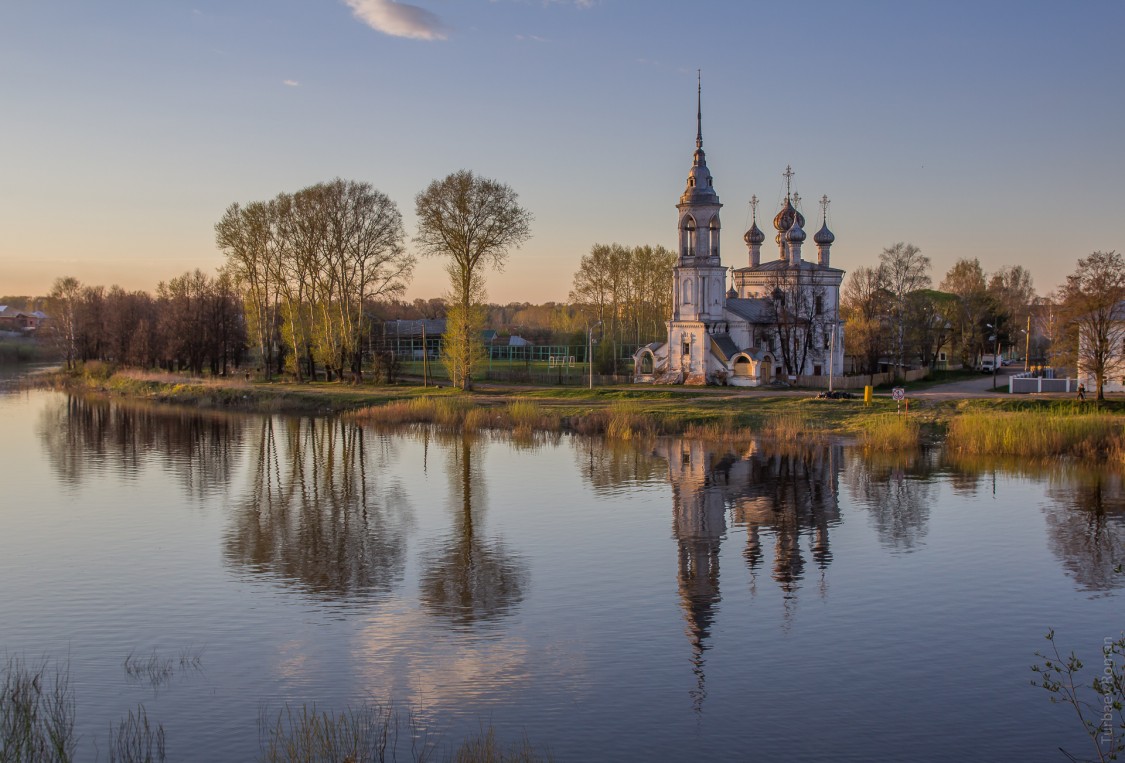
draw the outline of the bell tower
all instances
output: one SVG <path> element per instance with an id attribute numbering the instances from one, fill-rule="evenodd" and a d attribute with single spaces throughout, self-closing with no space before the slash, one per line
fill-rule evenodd
<path id="1" fill-rule="evenodd" d="M 684 374 L 685 381 L 702 383 L 708 371 L 707 359 L 710 355 L 710 337 L 714 324 L 722 322 L 726 289 L 726 271 L 720 259 L 720 203 L 703 149 L 701 122 L 701 79 L 697 84 L 697 124 L 696 147 L 684 190 L 677 205 L 678 215 L 678 258 L 673 270 L 673 315 L 669 325 L 670 367 Z"/>

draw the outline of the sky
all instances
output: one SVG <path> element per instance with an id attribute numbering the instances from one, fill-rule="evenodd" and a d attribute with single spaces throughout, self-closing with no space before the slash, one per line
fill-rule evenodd
<path id="1" fill-rule="evenodd" d="M 1125 2 L 813 0 L 798 3 L 647 0 L 317 0 L 3 0 L 0 14 L 0 294 L 45 294 L 58 276 L 71 275 L 85 283 L 145 290 L 195 267 L 211 272 L 224 262 L 214 242 L 214 225 L 230 203 L 263 200 L 335 177 L 369 182 L 397 202 L 410 237 L 415 232 L 414 197 L 432 181 L 463 168 L 510 185 L 534 217 L 531 239 L 486 280 L 491 301 L 566 301 L 580 258 L 598 243 L 676 245 L 677 204 L 694 152 L 697 69 L 702 71 L 703 144 L 723 208 L 723 264 L 745 266 L 750 197 L 760 197 L 759 221 L 771 220 L 786 192 L 782 172 L 791 164 L 811 233 L 820 223 L 819 198 L 828 195 L 834 266 L 848 270 L 876 263 L 881 250 L 903 240 L 932 258 L 935 285 L 958 258 L 978 258 L 987 273 L 1017 263 L 1029 269 L 1040 294 L 1053 291 L 1081 258 L 1096 250 L 1125 250 Z M 420 259 L 406 297 L 440 297 L 448 288 L 440 259 Z"/>

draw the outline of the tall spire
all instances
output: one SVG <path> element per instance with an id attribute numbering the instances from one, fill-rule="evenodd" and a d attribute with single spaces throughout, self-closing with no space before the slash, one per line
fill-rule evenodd
<path id="1" fill-rule="evenodd" d="M 697 134 L 696 143 L 697 149 L 702 148 L 701 117 L 701 69 L 697 69 Z"/>

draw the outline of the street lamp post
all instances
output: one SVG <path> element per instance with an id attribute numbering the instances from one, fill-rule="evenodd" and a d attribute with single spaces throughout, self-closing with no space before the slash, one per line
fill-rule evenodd
<path id="1" fill-rule="evenodd" d="M 997 376 L 1000 353 L 1000 341 L 999 330 L 991 324 L 984 324 L 997 333 L 989 337 L 990 340 L 995 340 L 996 344 L 996 351 L 993 360 L 994 375 L 993 384 L 993 390 L 995 390 L 997 383 Z"/>
<path id="2" fill-rule="evenodd" d="M 593 325 L 587 324 L 587 360 L 589 369 L 588 376 L 588 388 L 592 390 L 593 386 L 593 366 L 592 343 L 592 330 L 603 323 L 599 320 Z"/>

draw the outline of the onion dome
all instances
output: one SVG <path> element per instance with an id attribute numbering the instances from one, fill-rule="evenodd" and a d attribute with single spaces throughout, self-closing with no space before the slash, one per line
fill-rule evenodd
<path id="1" fill-rule="evenodd" d="M 802 221 L 799 211 L 795 216 L 792 224 L 785 235 L 785 240 L 791 243 L 800 243 L 804 242 L 806 238 L 806 234 L 801 225 Z"/>
<path id="2" fill-rule="evenodd" d="M 738 293 L 732 284 L 732 286 L 728 290 L 726 294 L 726 299 L 735 299 L 738 297 Z"/>
<path id="3" fill-rule="evenodd" d="M 806 219 L 803 216 L 792 204 L 788 195 L 784 205 L 775 217 L 773 222 L 775 229 L 781 232 L 787 231 L 792 227 L 794 214 L 799 224 L 803 228 Z"/>
<path id="4" fill-rule="evenodd" d="M 765 235 L 754 222 L 749 230 L 747 230 L 743 237 L 745 242 L 749 245 L 759 245 L 763 243 L 765 239 Z"/>
<path id="5" fill-rule="evenodd" d="M 834 234 L 829 230 L 825 220 L 822 225 L 822 226 L 814 236 L 814 242 L 819 245 L 831 245 L 834 241 Z"/>

